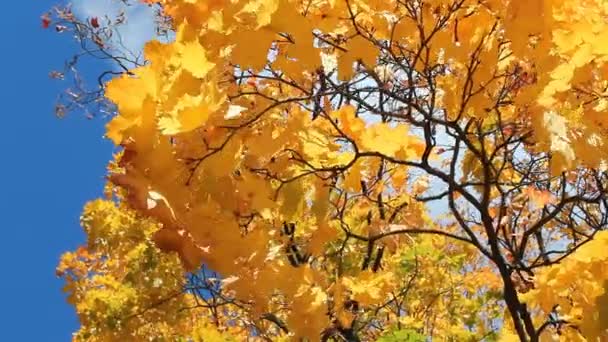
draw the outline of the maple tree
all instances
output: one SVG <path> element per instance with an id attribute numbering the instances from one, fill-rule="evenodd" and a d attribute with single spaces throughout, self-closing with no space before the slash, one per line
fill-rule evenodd
<path id="1" fill-rule="evenodd" d="M 205 340 L 290 340 L 403 341 L 444 340 L 595 341 L 608 338 L 608 259 L 602 252 L 608 236 L 605 114 L 607 99 L 606 7 L 602 1 L 392 0 L 151 0 L 172 23 L 176 38 L 167 44 L 152 40 L 143 48 L 146 61 L 104 84 L 103 95 L 118 108 L 107 128 L 107 137 L 122 148 L 108 170 L 107 199 L 95 201 L 86 206 L 82 222 L 89 238 L 87 246 L 64 256 L 58 269 L 83 324 L 76 339 L 120 339 L 126 336 Z"/>

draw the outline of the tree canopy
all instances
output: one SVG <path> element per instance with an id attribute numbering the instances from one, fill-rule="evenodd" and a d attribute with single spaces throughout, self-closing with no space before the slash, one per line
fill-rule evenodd
<path id="1" fill-rule="evenodd" d="M 538 0 L 150 0 L 174 34 L 173 40 L 147 42 L 143 62 L 123 67 L 112 80 L 101 82 L 100 92 L 115 109 L 105 135 L 122 149 L 109 164 L 106 197 L 87 204 L 81 221 L 88 238 L 87 245 L 64 255 L 58 268 L 82 325 L 74 340 L 237 341 L 427 341 L 596 341 L 608 339 L 608 234 L 607 113 L 608 101 L 608 8 L 603 0 Z M 104 29 L 96 18 L 88 23 L 88 40 Z"/>

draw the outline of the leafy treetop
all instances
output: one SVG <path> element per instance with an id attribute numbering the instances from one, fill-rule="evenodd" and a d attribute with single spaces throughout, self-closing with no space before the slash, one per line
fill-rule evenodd
<path id="1" fill-rule="evenodd" d="M 108 177 L 120 202 L 159 225 L 152 238 L 159 249 L 177 253 L 186 270 L 196 272 L 203 265 L 222 276 L 221 290 L 243 320 L 239 325 L 250 338 L 328 340 L 412 339 L 429 337 L 440 340 L 477 340 L 494 336 L 502 325 L 501 339 L 531 341 L 555 337 L 565 340 L 607 338 L 605 303 L 605 259 L 599 254 L 608 221 L 605 133 L 607 37 L 606 6 L 602 1 L 392 0 L 155 0 L 172 21 L 176 39 L 171 43 L 148 42 L 143 52 L 148 63 L 108 82 L 105 94 L 119 109 L 107 127 L 107 136 L 123 149 Z M 237 323 L 221 323 L 229 331 Z M 100 310 L 86 303 L 86 310 Z"/>

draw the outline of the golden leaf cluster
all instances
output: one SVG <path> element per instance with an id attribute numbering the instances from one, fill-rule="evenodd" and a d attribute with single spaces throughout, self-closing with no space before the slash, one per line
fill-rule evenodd
<path id="1" fill-rule="evenodd" d="M 603 1 L 544 0 L 540 1 L 456 0 L 452 1 L 342 0 L 158 0 L 164 13 L 172 19 L 176 38 L 168 44 L 150 40 L 143 51 L 148 63 L 108 82 L 105 96 L 117 105 L 117 113 L 107 125 L 107 137 L 122 148 L 109 172 L 109 191 L 121 204 L 97 200 L 86 207 L 83 223 L 89 239 L 88 248 L 64 255 L 58 271 L 68 279 L 67 289 L 83 323 L 78 338 L 119 339 L 123 331 L 138 336 L 178 336 L 204 340 L 203 333 L 226 338 L 327 340 L 359 333 L 363 340 L 375 340 L 389 330 L 411 329 L 437 340 L 472 340 L 498 336 L 495 319 L 511 316 L 514 325 L 505 324 L 503 339 L 560 335 L 562 340 L 606 338 L 606 276 L 603 233 L 593 234 L 606 227 L 605 181 L 603 173 L 608 155 L 606 130 L 608 7 Z M 221 276 L 221 290 L 238 320 L 214 306 L 194 324 L 188 307 L 198 296 L 180 295 L 147 312 L 146 308 L 173 291 L 183 291 L 184 270 L 194 275 L 204 266 Z M 551 249 L 570 244 L 564 259 L 552 259 Z M 528 311 L 523 300 L 539 310 Z"/>

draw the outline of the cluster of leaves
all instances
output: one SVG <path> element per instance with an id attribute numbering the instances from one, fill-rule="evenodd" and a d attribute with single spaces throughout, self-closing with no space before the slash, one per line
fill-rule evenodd
<path id="1" fill-rule="evenodd" d="M 69 294 L 68 301 L 75 307 L 81 322 L 81 329 L 74 334 L 74 341 L 147 340 L 151 336 L 153 341 L 186 339 L 192 337 L 206 341 L 215 336 L 215 341 L 229 341 L 232 335 L 230 330 L 219 331 L 213 322 L 221 319 L 230 320 L 230 315 L 214 316 L 206 315 L 191 285 L 186 282 L 177 257 L 161 252 L 154 244 L 150 236 L 158 229 L 158 225 L 148 219 L 137 216 L 135 212 L 107 200 L 95 200 L 86 205 L 81 221 L 88 238 L 87 245 L 64 254 L 57 269 L 58 276 L 64 278 L 66 283 L 64 290 Z"/>
<path id="2" fill-rule="evenodd" d="M 222 341 L 245 339 L 251 331 L 261 332 L 271 330 L 265 334 L 276 337 L 282 330 L 298 329 L 299 323 L 290 324 L 289 328 L 280 320 L 281 313 L 250 316 L 249 304 L 223 292 L 222 288 L 235 279 L 220 280 L 218 276 L 204 268 L 185 277 L 177 256 L 163 252 L 155 246 L 151 236 L 160 228 L 155 222 L 137 215 L 134 211 L 109 200 L 95 200 L 86 205 L 81 221 L 88 238 L 87 245 L 63 255 L 56 273 L 66 280 L 65 291 L 69 293 L 69 302 L 74 305 L 81 320 L 81 328 L 73 338 L 78 341 L 97 341 L 151 338 L 155 340 L 189 338 L 206 340 L 215 336 Z M 487 329 L 491 325 L 489 321 L 499 317 L 496 291 L 482 296 L 472 294 L 475 290 L 488 285 L 488 275 L 471 273 L 460 277 L 454 275 L 464 268 L 467 253 L 444 250 L 449 256 L 436 253 L 446 241 L 428 238 L 399 256 L 391 268 L 402 281 L 390 295 L 381 293 L 386 289 L 375 287 L 381 282 L 370 274 L 359 278 L 345 277 L 339 286 L 346 286 L 353 291 L 348 311 L 340 312 L 338 319 L 344 322 L 352 321 L 355 315 L 359 315 L 363 325 L 368 324 L 376 330 L 371 336 L 385 335 L 380 340 L 401 340 L 403 333 L 419 341 L 424 331 L 435 330 L 437 335 L 468 340 L 477 335 L 464 327 Z M 489 313 L 487 305 L 494 306 L 494 312 L 485 320 L 479 320 L 475 317 L 482 312 Z M 388 298 L 382 305 L 371 305 L 379 298 Z M 370 306 L 373 310 L 360 310 L 352 305 Z M 348 299 L 334 296 L 334 301 L 343 303 Z M 483 330 L 488 337 L 494 335 L 494 330 Z M 409 314 L 405 316 L 398 313 L 407 308 Z M 303 308 L 309 308 L 310 303 L 301 303 Z M 391 315 L 381 320 L 379 315 Z"/>
<path id="3" fill-rule="evenodd" d="M 561 263 L 542 270 L 537 275 L 537 287 L 525 296 L 526 302 L 537 307 L 545 313 L 550 316 L 550 320 L 538 323 L 555 327 L 563 339 L 570 341 L 592 341 L 604 339 L 606 335 L 606 323 L 608 319 L 608 270 L 608 256 L 604 253 L 608 238 L 608 233 L 602 231 L 594 240 L 575 252 Z"/>
<path id="4" fill-rule="evenodd" d="M 606 7 L 601 0 L 577 1 L 427 0 L 161 0 L 145 2 L 158 4 L 174 25 L 175 39 L 172 43 L 149 42 L 143 51 L 147 62 L 108 82 L 103 94 L 117 106 L 117 114 L 107 126 L 107 137 L 123 148 L 108 179 L 120 194 L 120 212 L 134 210 L 142 224 L 161 227 L 148 235 L 163 252 L 176 252 L 185 271 L 198 273 L 203 265 L 221 275 L 221 297 L 233 305 L 240 321 L 211 320 L 224 331 L 235 329 L 252 339 L 365 340 L 475 340 L 495 338 L 500 325 L 503 340 L 537 341 L 542 338 L 591 339 L 608 337 L 605 312 L 605 258 L 599 256 L 608 220 L 605 117 L 607 90 Z M 96 302 L 84 304 L 80 312 L 123 312 L 111 305 L 95 308 Z M 70 284 L 91 281 L 85 275 L 70 278 Z M 182 268 L 174 264 L 169 273 L 178 276 Z M 127 290 L 123 302 L 134 301 Z M 212 304 L 207 315 L 219 311 Z"/>

